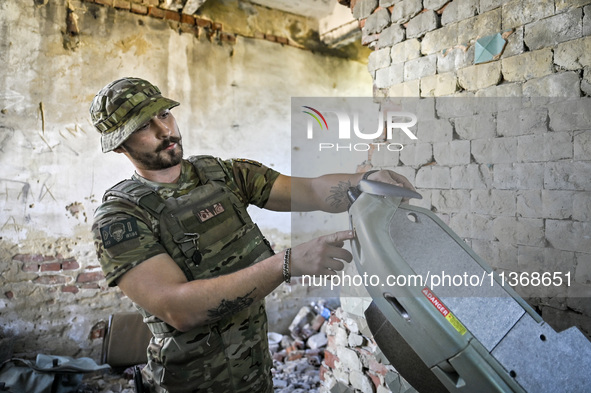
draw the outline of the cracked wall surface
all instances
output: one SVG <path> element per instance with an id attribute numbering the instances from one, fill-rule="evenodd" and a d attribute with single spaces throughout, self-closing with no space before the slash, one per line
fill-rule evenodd
<path id="1" fill-rule="evenodd" d="M 289 108 L 291 96 L 371 95 L 371 79 L 361 63 L 315 53 L 298 47 L 256 37 L 226 36 L 209 21 L 202 26 L 157 17 L 99 2 L 58 0 L 23 2 L 13 0 L 0 3 L 0 60 L 4 66 L 0 74 L 0 247 L 2 286 L 0 297 L 0 349 L 3 355 L 12 351 L 15 355 L 30 356 L 41 353 L 99 357 L 103 324 L 111 313 L 132 310 L 131 302 L 117 290 L 107 288 L 95 255 L 90 229 L 94 209 L 98 206 L 104 190 L 134 173 L 124 156 L 100 153 L 99 136 L 90 123 L 88 108 L 95 93 L 112 80 L 125 76 L 143 77 L 157 84 L 165 94 L 182 103 L 174 112 L 185 140 L 186 154 L 213 154 L 224 158 L 245 157 L 258 160 L 284 173 L 289 173 Z M 253 214 L 273 244 L 282 248 L 289 243 L 289 214 L 269 216 L 255 210 Z M 278 295 L 277 315 L 290 305 L 281 303 L 282 295 Z"/>

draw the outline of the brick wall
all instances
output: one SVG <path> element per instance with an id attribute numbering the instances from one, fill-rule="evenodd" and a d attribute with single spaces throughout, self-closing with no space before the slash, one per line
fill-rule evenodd
<path id="1" fill-rule="evenodd" d="M 408 177 L 424 197 L 418 204 L 436 213 L 498 272 L 571 272 L 572 283 L 542 294 L 527 288 L 516 288 L 540 313 L 546 321 L 558 331 L 576 324 L 589 338 L 591 334 L 591 240 L 591 123 L 590 119 L 591 69 L 591 1 L 413 0 L 352 0 L 350 6 L 354 17 L 358 19 L 363 32 L 362 43 L 373 49 L 368 62 L 368 71 L 374 80 L 374 97 L 420 97 L 422 102 L 416 143 L 406 144 L 401 152 L 370 151 L 366 166 L 394 169 Z M 333 391 L 386 391 L 388 384 L 375 384 L 371 389 L 355 386 L 341 364 L 335 361 L 325 365 L 326 386 Z M 487 62 L 475 64 L 477 40 L 497 34 L 506 41 L 504 49 Z M 367 298 L 342 298 L 343 310 L 358 324 L 362 319 L 362 305 L 367 305 Z M 471 104 L 480 105 L 490 97 L 507 97 L 492 101 L 505 108 L 498 112 L 472 108 Z M 519 97 L 555 97 L 543 106 L 529 105 Z M 438 103 L 450 103 L 457 113 L 446 113 Z M 328 350 L 337 355 L 350 345 L 337 345 Z"/>
<path id="2" fill-rule="evenodd" d="M 472 0 L 466 1 L 370 0 L 352 2 L 353 15 L 359 19 L 363 34 L 363 43 L 373 48 L 374 52 L 370 55 L 368 69 L 374 78 L 375 94 L 381 96 L 447 96 L 464 92 L 480 96 L 577 96 L 589 94 L 589 57 L 591 22 L 589 1 L 484 1 Z M 475 40 L 497 33 L 502 34 L 508 42 L 499 58 L 485 64 L 474 64 Z"/>
<path id="3" fill-rule="evenodd" d="M 23 247 L 21 251 L 2 249 L 0 256 L 5 263 L 0 271 L 4 282 L 3 296 L 0 302 L 3 324 L 0 336 L 0 357 L 4 358 L 12 355 L 13 352 L 25 357 L 34 357 L 38 352 L 78 355 L 82 356 L 93 352 L 97 356 L 97 349 L 101 346 L 106 320 L 104 316 L 116 312 L 134 310 L 129 300 L 123 297 L 120 291 L 108 290 L 102 272 L 94 256 L 87 252 L 80 254 L 72 252 L 65 239 L 61 239 L 50 245 L 45 244 L 34 247 L 35 251 L 27 252 L 28 246 Z M 90 308 L 94 313 L 87 313 Z"/>

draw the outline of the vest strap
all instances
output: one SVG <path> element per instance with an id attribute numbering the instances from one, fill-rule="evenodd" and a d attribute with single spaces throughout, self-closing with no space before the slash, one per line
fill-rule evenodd
<path id="1" fill-rule="evenodd" d="M 149 187 L 141 182 L 129 179 L 120 182 L 106 192 L 103 197 L 103 202 L 107 200 L 110 197 L 116 197 L 128 200 L 148 210 L 152 215 L 157 217 L 164 210 L 165 206 L 163 199 L 153 190 Z"/>

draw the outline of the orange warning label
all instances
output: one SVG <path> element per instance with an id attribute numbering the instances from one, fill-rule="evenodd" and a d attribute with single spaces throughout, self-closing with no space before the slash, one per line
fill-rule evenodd
<path id="1" fill-rule="evenodd" d="M 460 334 L 463 335 L 468 331 L 461 323 L 449 310 L 431 291 L 427 286 L 421 291 L 437 309 Z"/>

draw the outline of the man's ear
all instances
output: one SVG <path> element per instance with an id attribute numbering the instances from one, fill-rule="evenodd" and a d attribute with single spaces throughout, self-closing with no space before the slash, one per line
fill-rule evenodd
<path id="1" fill-rule="evenodd" d="M 125 141 L 112 150 L 116 153 L 123 153 L 123 154 L 127 153 L 127 149 L 125 147 Z"/>

